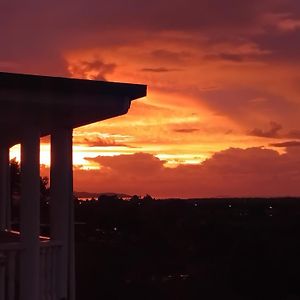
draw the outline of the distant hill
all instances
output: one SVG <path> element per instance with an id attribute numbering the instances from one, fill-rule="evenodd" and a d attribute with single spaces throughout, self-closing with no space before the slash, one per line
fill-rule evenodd
<path id="1" fill-rule="evenodd" d="M 126 194 L 121 193 L 107 192 L 96 193 L 86 192 L 80 192 L 74 191 L 74 193 L 75 197 L 80 198 L 97 198 L 101 195 L 113 196 L 117 196 L 121 198 L 130 198 L 133 196 Z"/>

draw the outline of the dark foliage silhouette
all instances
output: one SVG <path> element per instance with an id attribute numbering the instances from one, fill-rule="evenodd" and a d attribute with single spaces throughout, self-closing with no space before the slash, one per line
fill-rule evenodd
<path id="1" fill-rule="evenodd" d="M 13 225 L 15 225 L 15 229 L 18 229 L 19 219 L 20 200 L 21 188 L 21 170 L 19 162 L 15 159 L 10 160 L 10 188 L 12 203 L 12 215 Z M 48 203 L 49 197 L 49 186 L 48 188 L 49 181 L 48 177 L 40 177 L 40 186 L 41 208 L 41 219 L 43 223 L 47 222 L 49 219 L 49 201 Z"/>

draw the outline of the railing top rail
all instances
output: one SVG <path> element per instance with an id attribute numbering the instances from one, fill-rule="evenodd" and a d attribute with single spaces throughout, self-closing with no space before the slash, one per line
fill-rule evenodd
<path id="1" fill-rule="evenodd" d="M 17 250 L 21 250 L 25 247 L 22 246 L 22 243 L 16 242 L 9 242 L 7 243 L 0 243 L 0 251 Z M 40 242 L 40 246 L 41 248 L 56 247 L 61 247 L 62 245 L 63 244 L 59 241 L 53 241 L 49 240 L 47 241 L 42 241 Z"/>
<path id="2" fill-rule="evenodd" d="M 22 243 L 12 242 L 8 243 L 0 243 L 0 251 L 18 250 L 22 250 L 23 248 L 21 244 Z"/>
<path id="3" fill-rule="evenodd" d="M 41 248 L 54 247 L 60 247 L 62 246 L 62 242 L 54 240 L 44 240 L 46 241 L 42 241 L 40 242 L 40 246 Z"/>

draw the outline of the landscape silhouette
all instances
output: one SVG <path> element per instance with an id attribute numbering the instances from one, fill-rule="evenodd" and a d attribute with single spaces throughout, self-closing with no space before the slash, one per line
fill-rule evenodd
<path id="1" fill-rule="evenodd" d="M 299 122 L 300 110 L 300 0 L 142 0 L 0 1 L 0 300 L 281 300 L 300 300 L 300 126 Z"/>
<path id="2" fill-rule="evenodd" d="M 137 195 L 126 196 L 111 194 L 100 194 L 98 198 L 82 199 L 74 197 L 75 208 L 76 258 L 76 290 L 78 299 L 189 299 L 280 299 L 299 299 L 300 289 L 297 280 L 300 267 L 298 232 L 300 228 L 300 198 L 252 198 L 186 199 L 156 199 L 148 195 L 141 197 Z M 49 196 L 48 179 L 41 177 L 41 235 L 49 236 L 49 208 L 52 200 Z M 18 194 L 20 171 L 18 162 L 11 160 L 11 190 L 14 197 Z M 15 201 L 12 212 L 14 229 L 18 231 L 19 217 L 19 204 Z"/>

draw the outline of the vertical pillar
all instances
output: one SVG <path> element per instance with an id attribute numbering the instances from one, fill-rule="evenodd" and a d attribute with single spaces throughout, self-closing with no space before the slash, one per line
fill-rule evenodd
<path id="1" fill-rule="evenodd" d="M 60 270 L 59 279 L 60 289 L 59 293 L 60 299 L 74 299 L 74 241 L 73 232 L 74 228 L 73 213 L 73 182 L 72 159 L 72 128 L 59 128 L 51 134 L 51 159 L 50 182 L 50 191 L 51 195 L 50 210 L 50 232 L 51 238 L 61 242 L 62 246 L 60 261 Z"/>
<path id="2" fill-rule="evenodd" d="M 10 194 L 10 189 L 9 166 L 9 148 L 6 144 L 1 144 L 0 147 L 0 230 L 10 229 Z"/>
<path id="3" fill-rule="evenodd" d="M 21 255 L 21 266 L 20 295 L 20 300 L 39 300 L 39 274 L 40 244 L 39 240 L 40 228 L 40 166 L 39 158 L 40 150 L 40 134 L 38 128 L 34 127 L 24 129 L 21 145 L 21 207 L 20 216 L 21 241 L 23 248 Z"/>

